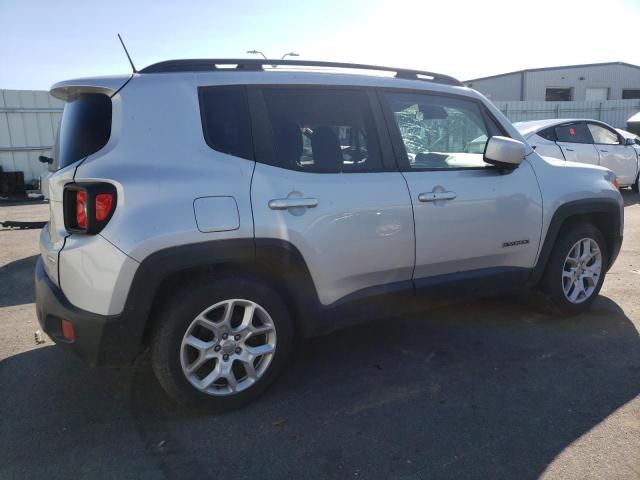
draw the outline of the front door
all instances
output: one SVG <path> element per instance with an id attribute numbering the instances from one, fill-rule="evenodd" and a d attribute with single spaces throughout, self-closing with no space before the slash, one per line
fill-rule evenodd
<path id="1" fill-rule="evenodd" d="M 599 154 L 600 160 L 600 165 L 605 167 L 614 172 L 623 185 L 630 185 L 635 182 L 637 170 L 637 156 L 633 146 L 625 145 L 624 139 L 616 132 L 599 124 L 592 123 L 588 123 L 589 130 L 593 138 L 595 147 Z"/>
<path id="2" fill-rule="evenodd" d="M 534 266 L 540 238 L 542 215 L 541 197 L 532 167 L 526 160 L 515 170 L 505 173 L 483 162 L 483 154 L 468 153 L 475 150 L 469 144 L 483 137 L 503 134 L 496 123 L 487 115 L 482 104 L 474 99 L 427 94 L 386 91 L 381 96 L 403 173 L 408 183 L 414 210 L 416 234 L 416 263 L 414 277 L 419 287 L 421 280 L 440 275 L 465 274 L 471 272 L 482 274 L 500 271 L 521 271 L 525 277 L 528 269 Z"/>
<path id="3" fill-rule="evenodd" d="M 358 88 L 281 87 L 251 87 L 252 115 L 263 119 L 257 123 L 262 128 L 254 137 L 258 145 L 256 155 L 258 160 L 253 177 L 251 193 L 256 239 L 275 239 L 291 243 L 300 252 L 308 267 L 322 304 L 330 305 L 353 293 L 381 285 L 404 284 L 410 287 L 414 260 L 414 230 L 411 203 L 405 180 L 394 164 L 390 144 L 381 142 L 383 122 L 379 113 L 375 120 L 373 110 L 378 107 L 373 94 Z"/>

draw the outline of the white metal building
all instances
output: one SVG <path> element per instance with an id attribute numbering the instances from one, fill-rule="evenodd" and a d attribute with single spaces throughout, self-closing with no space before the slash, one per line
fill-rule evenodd
<path id="1" fill-rule="evenodd" d="M 64 103 L 50 96 L 47 91 L 7 90 L 0 90 L 0 167 L 5 171 L 23 171 L 25 182 L 29 184 L 35 183 L 48 167 L 37 160 L 40 155 L 51 156 Z"/>
<path id="2" fill-rule="evenodd" d="M 530 69 L 468 80 L 465 83 L 495 101 L 600 101 L 630 99 L 640 99 L 640 66 L 619 62 L 602 63 Z"/>

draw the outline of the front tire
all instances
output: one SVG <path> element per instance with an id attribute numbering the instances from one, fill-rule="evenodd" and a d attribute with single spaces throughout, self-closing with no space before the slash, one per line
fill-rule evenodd
<path id="1" fill-rule="evenodd" d="M 152 336 L 151 359 L 153 370 L 160 384 L 170 396 L 180 404 L 190 407 L 223 410 L 237 408 L 255 399 L 273 382 L 282 370 L 291 351 L 292 327 L 288 309 L 277 293 L 259 281 L 246 278 L 228 277 L 214 279 L 183 288 L 165 303 Z"/>
<path id="2" fill-rule="evenodd" d="M 636 193 L 640 193 L 640 173 L 639 173 L 634 184 L 632 186 L 632 191 Z"/>
<path id="3" fill-rule="evenodd" d="M 556 245 L 550 257 L 542 284 L 542 291 L 547 294 L 551 311 L 562 316 L 570 316 L 579 314 L 588 309 L 598 295 L 603 284 L 608 264 L 608 253 L 606 243 L 602 234 L 595 226 L 586 223 L 573 225 L 563 231 L 557 240 Z"/>

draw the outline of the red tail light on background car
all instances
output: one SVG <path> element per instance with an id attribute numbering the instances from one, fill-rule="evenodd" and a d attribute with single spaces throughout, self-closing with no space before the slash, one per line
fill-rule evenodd
<path id="1" fill-rule="evenodd" d="M 116 207 L 117 199 L 117 191 L 113 185 L 106 183 L 80 183 L 67 185 L 64 190 L 64 219 L 65 227 L 69 232 L 74 233 L 97 234 L 104 228 L 111 218 Z"/>

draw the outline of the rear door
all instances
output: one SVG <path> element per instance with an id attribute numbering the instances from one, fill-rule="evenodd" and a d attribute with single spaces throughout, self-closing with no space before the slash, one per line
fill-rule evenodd
<path id="1" fill-rule="evenodd" d="M 405 180 L 395 166 L 391 147 L 385 137 L 384 124 L 373 92 L 355 88 L 275 86 L 271 87 L 249 87 L 257 161 L 252 182 L 251 195 L 257 247 L 262 239 L 276 239 L 294 245 L 305 260 L 322 304 L 329 305 L 355 292 L 383 285 L 411 286 L 411 276 L 414 264 L 414 228 L 411 204 Z"/>
<path id="2" fill-rule="evenodd" d="M 591 136 L 584 122 L 572 122 L 555 127 L 555 132 L 557 140 L 557 145 L 561 148 L 565 158 L 568 161 L 597 165 L 599 164 L 599 157 L 598 152 L 593 144 Z"/>
<path id="3" fill-rule="evenodd" d="M 622 185 L 629 185 L 634 183 L 636 178 L 637 162 L 637 157 L 633 146 L 629 146 L 625 145 L 624 139 L 615 131 L 600 124 L 589 122 L 588 128 L 593 138 L 594 145 L 599 154 L 600 161 L 600 165 L 608 168 L 614 172 L 619 179 Z"/>

